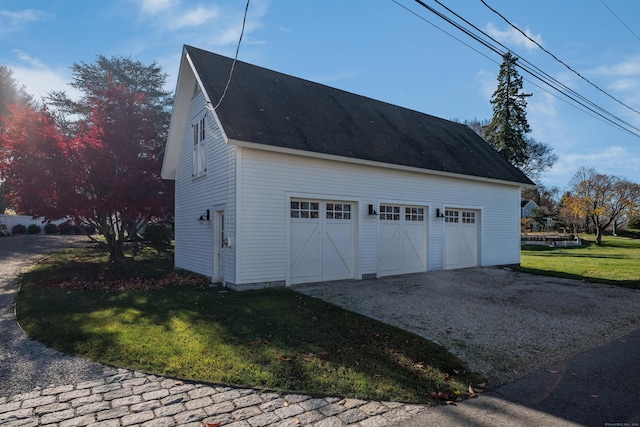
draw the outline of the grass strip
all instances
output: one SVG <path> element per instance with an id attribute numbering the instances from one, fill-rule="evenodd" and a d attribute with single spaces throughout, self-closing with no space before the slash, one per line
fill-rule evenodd
<path id="1" fill-rule="evenodd" d="M 450 400 L 466 396 L 469 385 L 475 386 L 483 380 L 476 375 L 465 371 L 463 364 L 443 348 L 413 334 L 285 288 L 241 292 L 198 286 L 187 280 L 184 286 L 164 286 L 160 289 L 152 289 L 146 280 L 140 281 L 140 274 L 159 278 L 171 254 L 153 255 L 130 262 L 130 267 L 139 274 L 129 281 L 120 274 L 113 278 L 109 271 L 86 267 L 96 261 L 87 250 L 74 249 L 49 258 L 23 277 L 23 286 L 17 301 L 18 320 L 31 337 L 65 353 L 81 356 L 110 365 L 184 379 L 281 391 L 405 402 L 431 402 L 435 399 Z M 104 280 L 107 291 L 94 289 L 100 280 Z M 126 283 L 145 283 L 143 291 Z M 175 276 L 176 285 L 180 285 L 181 277 Z M 93 285 L 83 287 L 83 280 Z M 71 287 L 57 286 L 71 282 Z"/>
<path id="2" fill-rule="evenodd" d="M 544 275 L 567 278 L 626 287 L 634 289 L 640 289 L 640 239 L 616 236 L 605 236 L 602 245 L 596 245 L 594 241 L 589 239 L 583 239 L 583 245 L 575 247 L 552 247 L 532 245 L 522 246 L 521 255 L 521 271 Z"/>

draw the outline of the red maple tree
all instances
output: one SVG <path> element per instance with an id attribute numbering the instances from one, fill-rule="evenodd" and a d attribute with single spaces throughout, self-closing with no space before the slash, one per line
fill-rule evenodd
<path id="1" fill-rule="evenodd" d="M 0 175 L 9 184 L 11 201 L 19 210 L 51 220 L 69 217 L 77 224 L 92 226 L 105 238 L 112 263 L 124 259 L 123 244 L 134 238 L 147 221 L 168 215 L 173 207 L 173 189 L 160 176 L 162 153 L 157 141 L 156 129 L 152 122 L 154 116 L 149 112 L 143 94 L 110 80 L 105 87 L 86 100 L 92 111 L 81 123 L 73 136 L 66 135 L 46 107 L 37 110 L 29 106 L 14 106 L 0 137 Z"/>

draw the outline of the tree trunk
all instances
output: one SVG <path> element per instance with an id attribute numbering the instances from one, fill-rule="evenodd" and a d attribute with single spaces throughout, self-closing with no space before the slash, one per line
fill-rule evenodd
<path id="1" fill-rule="evenodd" d="M 124 255 L 123 244 L 122 240 L 118 239 L 115 239 L 109 242 L 109 246 L 110 254 L 109 261 L 114 264 L 119 264 L 123 262 L 125 257 Z"/>
<path id="2" fill-rule="evenodd" d="M 597 227 L 596 230 L 596 245 L 600 246 L 602 243 L 602 238 L 604 230 L 603 228 Z"/>

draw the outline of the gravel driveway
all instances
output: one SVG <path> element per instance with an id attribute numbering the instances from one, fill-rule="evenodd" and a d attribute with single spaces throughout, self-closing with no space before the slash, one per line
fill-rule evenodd
<path id="1" fill-rule="evenodd" d="M 91 378 L 104 371 L 104 366 L 62 354 L 28 338 L 16 322 L 14 314 L 14 301 L 18 291 L 18 285 L 14 277 L 44 255 L 57 250 L 87 241 L 86 237 L 76 236 L 22 235 L 18 236 L 0 238 L 0 396 L 7 396 L 32 390 L 37 387 L 68 384 Z"/>
<path id="2" fill-rule="evenodd" d="M 640 327 L 640 291 L 617 287 L 527 274 L 499 268 L 472 268 L 459 270 L 434 272 L 361 281 L 346 281 L 296 286 L 295 290 L 413 332 L 447 347 L 452 352 L 468 363 L 469 369 L 485 375 L 492 387 L 517 379 L 533 372 L 620 337 Z"/>

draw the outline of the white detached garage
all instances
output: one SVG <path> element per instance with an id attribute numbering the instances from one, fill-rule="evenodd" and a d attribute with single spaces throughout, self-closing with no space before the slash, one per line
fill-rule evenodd
<path id="1" fill-rule="evenodd" d="M 466 126 L 237 61 L 229 88 L 220 105 L 214 110 L 226 86 L 233 60 L 185 45 L 182 58 L 162 173 L 164 178 L 176 180 L 176 267 L 206 275 L 237 290 L 323 281 L 370 278 L 435 270 L 519 263 L 520 187 L 533 184 Z"/>

